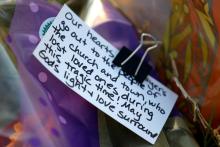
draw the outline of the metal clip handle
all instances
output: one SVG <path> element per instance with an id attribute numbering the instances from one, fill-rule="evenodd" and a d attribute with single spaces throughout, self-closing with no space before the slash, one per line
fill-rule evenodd
<path id="1" fill-rule="evenodd" d="M 151 46 L 147 48 L 142 58 L 141 59 L 141 60 L 135 72 L 135 76 L 137 76 L 142 64 L 143 64 L 145 58 L 149 51 L 150 51 L 158 47 L 158 43 L 159 43 L 156 38 L 152 35 L 147 33 L 142 33 L 140 43 L 137 48 L 133 51 L 131 55 L 127 56 L 129 57 L 125 59 L 121 64 L 121 66 L 128 62 L 141 48 L 144 44 L 145 43 L 144 41 L 144 37 L 148 37 L 152 39 L 154 41 L 154 45 Z"/>

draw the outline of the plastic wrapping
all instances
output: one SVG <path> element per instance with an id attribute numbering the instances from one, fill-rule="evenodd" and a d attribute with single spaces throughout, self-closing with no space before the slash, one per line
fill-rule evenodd
<path id="1" fill-rule="evenodd" d="M 2 24 L 5 29 L 1 31 L 4 36 L 5 42 L 15 55 L 16 59 L 16 66 L 20 80 L 20 86 L 21 95 L 16 95 L 16 97 L 20 99 L 20 105 L 21 112 L 11 125 L 12 129 L 11 132 L 3 133 L 2 136 L 9 139 L 2 143 L 2 146 L 38 146 L 47 147 L 64 146 L 79 147 L 92 146 L 96 147 L 99 143 L 98 134 L 98 129 L 96 109 L 66 87 L 59 83 L 59 81 L 48 72 L 36 61 L 32 55 L 32 53 L 40 39 L 39 36 L 39 28 L 43 21 L 49 17 L 55 17 L 62 5 L 59 3 L 49 2 L 38 0 L 18 0 L 16 4 L 13 17 L 10 22 L 10 27 L 6 25 Z M 5 127 L 0 130 L 10 127 L 10 123 Z"/>
<path id="2" fill-rule="evenodd" d="M 219 8 L 220 4 L 218 1 L 214 0 L 212 2 L 199 0 L 193 1 L 181 1 L 173 1 L 173 4 L 169 23 L 165 34 L 164 45 L 164 52 L 166 63 L 165 69 L 169 69 L 170 63 L 167 59 L 171 58 L 176 61 L 177 69 L 179 72 L 179 78 L 187 92 L 194 100 L 198 102 L 201 108 L 203 114 L 206 118 L 207 121 L 213 120 L 210 122 L 213 128 L 217 128 L 220 123 L 219 106 L 219 96 L 220 92 L 218 88 L 220 84 L 218 75 L 219 67 L 218 61 L 219 63 L 219 39 L 218 35 L 219 31 Z M 194 115 L 188 112 L 184 113 L 188 113 L 192 116 Z M 167 76 L 169 72 L 168 70 L 167 71 Z"/>

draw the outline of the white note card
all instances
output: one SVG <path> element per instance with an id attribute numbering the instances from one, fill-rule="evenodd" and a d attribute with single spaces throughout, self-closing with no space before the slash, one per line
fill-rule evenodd
<path id="1" fill-rule="evenodd" d="M 64 5 L 51 26 L 33 53 L 39 62 L 63 83 L 83 98 L 114 119 L 131 130 L 144 139 L 153 144 L 154 144 L 160 133 L 177 99 L 177 95 L 149 75 L 143 83 L 144 84 L 137 84 L 132 77 L 125 74 L 120 67 L 113 66 L 112 62 L 119 51 L 92 29 L 87 26 L 67 5 Z"/>

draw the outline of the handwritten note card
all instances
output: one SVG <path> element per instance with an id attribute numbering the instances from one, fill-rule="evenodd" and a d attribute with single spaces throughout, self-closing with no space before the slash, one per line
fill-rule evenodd
<path id="1" fill-rule="evenodd" d="M 120 68 L 113 65 L 112 61 L 119 51 L 93 30 L 86 25 L 68 6 L 64 5 L 50 28 L 37 47 L 33 54 L 48 70 L 62 82 L 89 102 L 140 136 L 151 143 L 154 144 L 159 135 L 160 132 L 174 105 L 178 96 L 149 75 L 142 85 L 137 83 L 132 77 L 125 74 Z"/>

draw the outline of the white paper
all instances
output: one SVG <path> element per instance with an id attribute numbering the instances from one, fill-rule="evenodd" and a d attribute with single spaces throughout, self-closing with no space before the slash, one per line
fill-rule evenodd
<path id="1" fill-rule="evenodd" d="M 172 109 L 178 96 L 149 75 L 142 85 L 135 83 L 132 77 L 124 75 L 120 67 L 116 67 L 111 64 L 113 60 L 119 51 L 93 30 L 86 25 L 68 6 L 64 5 L 52 25 L 35 50 L 33 54 L 48 70 L 62 82 L 89 102 L 131 130 L 146 140 L 153 144 L 154 144 Z"/>

